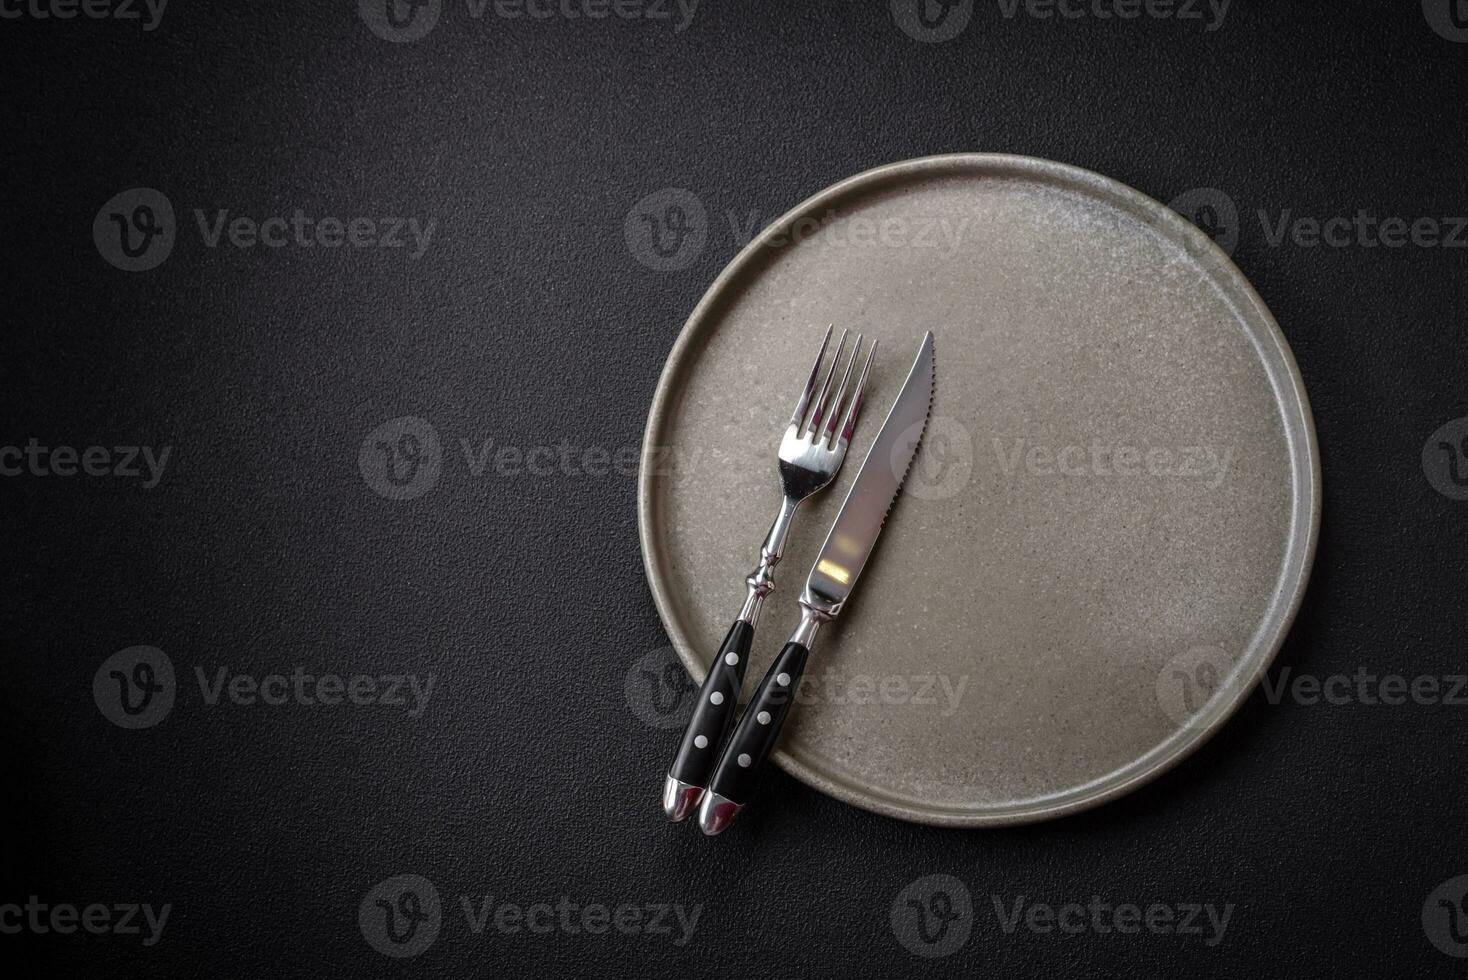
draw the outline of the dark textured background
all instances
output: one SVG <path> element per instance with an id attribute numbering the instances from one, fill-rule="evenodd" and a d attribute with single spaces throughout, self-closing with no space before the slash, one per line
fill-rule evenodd
<path id="1" fill-rule="evenodd" d="M 1260 694 L 1191 761 L 1127 799 L 1061 822 L 995 833 L 909 826 L 840 805 L 774 772 L 764 805 L 716 843 L 662 821 L 654 798 L 677 733 L 641 721 L 627 694 L 633 662 L 666 644 L 637 556 L 634 476 L 472 477 L 456 441 L 636 447 L 664 356 L 703 289 L 739 246 L 726 215 L 776 215 L 836 179 L 898 158 L 968 149 L 1032 154 L 1098 170 L 1165 201 L 1197 186 L 1222 189 L 1243 213 L 1236 260 L 1270 305 L 1295 351 L 1313 403 L 1323 459 L 1325 514 L 1311 591 L 1279 662 L 1296 672 L 1443 675 L 1463 671 L 1465 504 L 1433 491 L 1419 459 L 1429 433 L 1466 412 L 1463 250 L 1270 247 L 1254 214 L 1446 216 L 1468 213 L 1468 47 L 1435 34 L 1418 3 L 1236 1 L 1215 34 L 1195 22 L 1004 19 L 995 0 L 980 0 L 969 28 L 949 43 L 921 44 L 897 28 L 886 3 L 705 2 L 682 34 L 666 22 L 472 19 L 456 0 L 422 41 L 393 45 L 371 33 L 351 3 L 173 1 L 155 31 L 115 21 L 0 19 L 4 288 L 0 444 L 173 446 L 160 486 L 106 477 L 0 479 L 4 519 L 4 901 L 172 903 L 162 942 L 144 949 L 138 937 L 0 935 L 0 950 L 41 953 L 49 976 L 293 976 L 771 974 L 1182 975 L 1462 974 L 1427 938 L 1419 915 L 1436 885 L 1468 870 L 1463 707 L 1269 705 Z M 435 696 L 419 719 L 388 708 L 203 705 L 192 669 L 268 672 L 435 673 Z M 432 215 L 439 225 L 428 251 L 205 248 L 193 226 L 193 208 L 265 217 L 301 208 L 314 216 Z M 1226 938 L 1002 933 L 989 895 L 1047 901 L 1234 903 Z M 664 936 L 471 933 L 458 906 L 464 894 L 506 902 L 703 903 L 694 939 L 681 949 Z M 92 676 L 111 653 L 141 643 L 164 649 L 180 674 L 178 703 L 157 727 L 129 732 L 106 721 L 91 697 Z M 357 905 L 379 880 L 407 871 L 433 880 L 446 906 L 439 940 L 417 959 L 389 960 L 363 942 Z M 416 501 L 387 501 L 363 482 L 356 455 L 370 429 L 405 414 L 429 419 L 446 444 L 440 483 Z M 131 275 L 102 261 L 90 230 L 103 201 L 140 185 L 168 195 L 181 237 L 159 268 Z M 977 907 L 971 939 L 950 957 L 920 962 L 897 941 L 889 917 L 903 887 L 933 872 L 963 880 Z M 624 218 L 646 193 L 687 187 L 708 207 L 708 244 L 685 271 L 649 270 L 624 243 Z"/>

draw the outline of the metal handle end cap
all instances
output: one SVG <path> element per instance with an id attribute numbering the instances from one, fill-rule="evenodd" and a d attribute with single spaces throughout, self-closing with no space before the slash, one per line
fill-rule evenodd
<path id="1" fill-rule="evenodd" d="M 698 806 L 704 794 L 704 788 L 684 783 L 670 775 L 666 777 L 663 789 L 662 802 L 664 813 L 670 821 L 681 822 L 690 816 Z"/>
<path id="2" fill-rule="evenodd" d="M 734 820 L 743 806 L 709 790 L 703 797 L 699 811 L 699 825 L 703 833 L 708 836 L 714 836 L 724 831 Z"/>

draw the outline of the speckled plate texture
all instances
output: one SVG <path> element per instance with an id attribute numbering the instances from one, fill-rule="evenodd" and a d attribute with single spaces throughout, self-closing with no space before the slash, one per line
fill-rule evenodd
<path id="1" fill-rule="evenodd" d="M 1008 825 L 1055 817 L 1118 797 L 1179 762 L 1226 721 L 1277 652 L 1302 597 L 1314 553 L 1320 506 L 1319 461 L 1309 406 L 1293 357 L 1270 313 L 1236 267 L 1207 237 L 1158 202 L 1097 174 L 1035 158 L 960 154 L 892 164 L 848 179 L 812 197 L 768 228 L 727 266 L 692 313 L 673 349 L 651 407 L 639 491 L 641 545 L 654 599 L 676 650 L 697 681 L 745 597 L 744 581 L 779 502 L 774 450 L 826 323 L 880 338 L 868 409 L 846 465 L 834 485 L 802 507 L 756 635 L 747 694 L 798 620 L 796 599 L 814 556 L 926 330 L 936 334 L 937 388 L 925 440 L 876 551 L 841 619 L 820 634 L 775 762 L 804 782 L 851 804 L 903 819 L 952 826 Z"/>

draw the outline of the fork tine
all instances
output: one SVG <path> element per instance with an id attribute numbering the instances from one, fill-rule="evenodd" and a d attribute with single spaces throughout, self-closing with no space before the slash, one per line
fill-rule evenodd
<path id="1" fill-rule="evenodd" d="M 834 375 L 840 361 L 848 331 L 844 328 L 831 362 L 809 423 L 803 431 L 813 434 L 819 431 L 822 418 L 827 409 L 827 401 Z"/>
<path id="2" fill-rule="evenodd" d="M 839 385 L 835 391 L 827 420 L 820 434 L 820 439 L 833 447 L 843 404 L 847 402 L 850 391 L 848 387 L 855 364 L 861 353 L 864 334 L 858 333 Z"/>
<path id="3" fill-rule="evenodd" d="M 878 345 L 878 340 L 874 339 L 869 349 L 868 354 L 854 391 L 843 422 L 839 441 L 839 445 L 843 447 L 849 445 L 864 398 L 865 385 Z"/>
<path id="4" fill-rule="evenodd" d="M 790 421 L 790 426 L 799 427 L 803 421 L 811 398 L 834 324 L 828 324 L 816 359 L 811 369 L 806 383 Z"/>

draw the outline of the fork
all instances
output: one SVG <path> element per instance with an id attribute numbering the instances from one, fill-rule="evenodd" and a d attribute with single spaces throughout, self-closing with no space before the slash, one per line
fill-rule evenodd
<path id="1" fill-rule="evenodd" d="M 782 506 L 761 548 L 759 564 L 746 579 L 747 596 L 740 613 L 721 644 L 700 689 L 692 715 L 664 784 L 662 806 L 670 821 L 682 821 L 697 809 L 734 723 L 736 704 L 744 677 L 750 647 L 764 599 L 774 590 L 774 568 L 782 557 L 792 520 L 800 502 L 830 484 L 845 458 L 863 401 L 866 381 L 878 343 L 873 340 L 854 388 L 850 387 L 852 372 L 861 352 L 862 335 L 858 333 L 838 386 L 832 388 L 848 333 L 844 329 L 817 397 L 813 397 L 833 328 L 828 325 L 817 356 L 779 446 L 778 469 L 783 495 Z"/>

